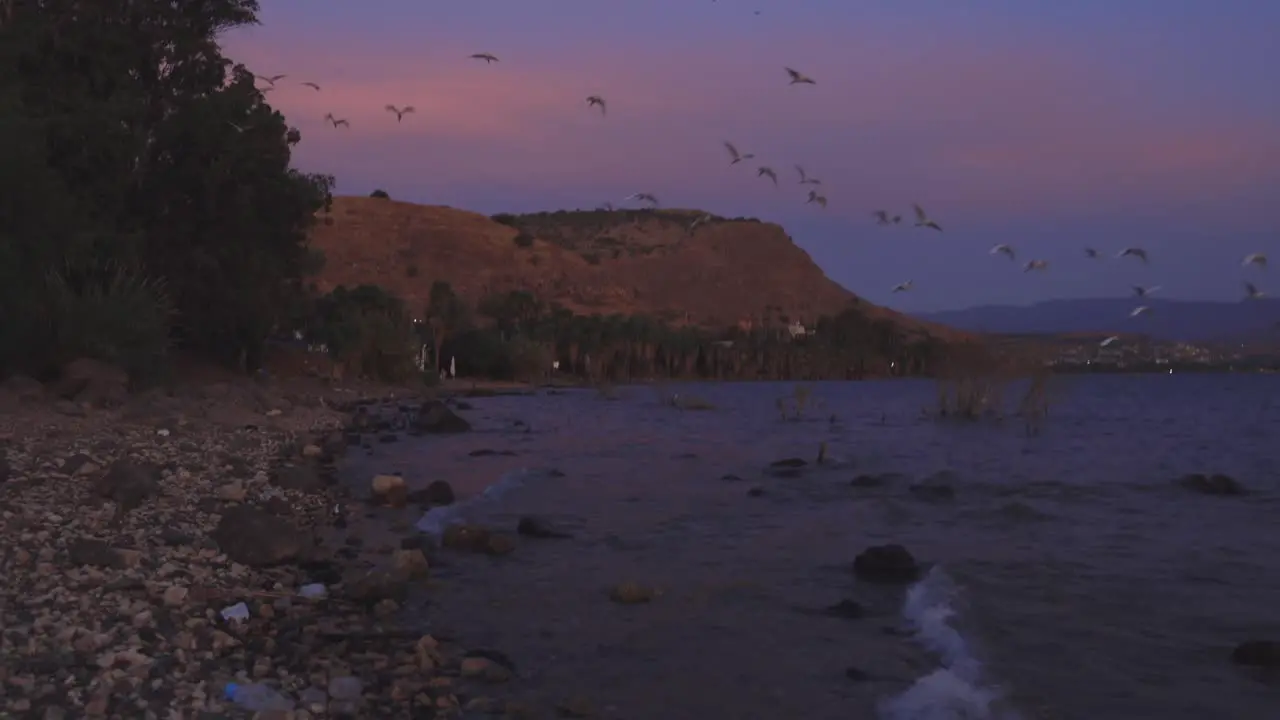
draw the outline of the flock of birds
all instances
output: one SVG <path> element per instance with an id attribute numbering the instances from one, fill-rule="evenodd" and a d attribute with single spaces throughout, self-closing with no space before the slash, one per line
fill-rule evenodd
<path id="1" fill-rule="evenodd" d="M 803 166 L 794 164 L 799 186 L 808 186 L 806 204 L 813 204 L 825 209 L 828 202 L 826 196 L 820 192 L 823 180 L 809 175 Z M 919 204 L 912 204 L 915 218 L 914 227 L 943 232 L 942 226 L 931 218 Z M 723 145 L 729 156 L 729 166 L 756 159 L 755 153 L 741 151 L 733 142 L 725 140 Z M 903 216 L 881 209 L 871 213 L 877 226 L 894 226 L 902 224 Z M 784 67 L 790 85 L 817 85 L 813 78 L 793 68 Z M 652 208 L 660 207 L 659 198 L 653 192 L 637 192 L 622 200 L 643 203 Z M 603 118 L 608 115 L 608 103 L 602 95 L 586 95 L 585 102 L 587 109 L 597 108 Z M 1126 247 L 1116 254 L 1116 258 L 1133 257 L 1145 264 L 1149 262 L 1148 252 L 1140 247 Z M 1017 259 L 1017 251 L 1009 244 L 997 244 L 988 251 L 993 256 L 1004 256 L 1014 263 Z M 756 176 L 767 179 L 777 188 L 780 183 L 777 171 L 769 165 L 756 165 Z M 400 122 L 415 111 L 415 107 L 387 104 L 384 109 Z M 1245 256 L 1242 267 L 1266 268 L 1268 263 L 1266 254 L 1255 253 Z M 1047 259 L 1028 259 L 1022 266 L 1023 272 L 1045 271 L 1050 267 Z M 253 76 L 267 86 L 258 88 L 265 94 L 288 75 Z M 477 51 L 468 58 L 490 65 L 501 61 L 495 54 Z M 1252 282 L 1244 281 L 1245 299 L 1252 300 L 1265 296 Z M 690 234 L 714 218 L 711 214 L 702 214 L 686 226 Z M 328 113 L 324 118 L 333 128 L 350 128 L 350 121 Z M 1133 295 L 1141 301 L 1160 288 L 1134 285 Z M 910 291 L 915 284 L 911 279 L 892 287 L 894 293 Z M 1151 312 L 1151 306 L 1139 304 L 1130 313 L 1131 318 Z M 1097 249 L 1086 247 L 1083 254 L 1091 261 L 1102 257 Z M 319 84 L 307 81 L 299 84 L 315 91 L 322 90 Z M 614 204 L 606 201 L 599 209 L 614 211 Z M 1108 337 L 1102 344 L 1107 345 L 1116 341 L 1118 337 Z M 231 123 L 239 132 L 245 128 Z"/>

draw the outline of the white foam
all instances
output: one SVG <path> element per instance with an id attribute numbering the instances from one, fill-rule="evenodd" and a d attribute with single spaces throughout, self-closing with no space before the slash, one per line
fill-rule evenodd
<path id="1" fill-rule="evenodd" d="M 939 567 L 934 567 L 924 578 L 909 589 L 903 608 L 903 615 L 916 631 L 916 637 L 926 648 L 938 656 L 941 667 L 919 679 L 903 693 L 883 704 L 879 711 L 884 720 L 1021 720 L 1017 715 L 998 710 L 994 706 L 1000 698 L 999 690 L 983 683 L 981 663 L 971 654 L 969 644 L 950 622 L 955 615 L 953 603 L 957 591 L 950 578 Z"/>
<path id="2" fill-rule="evenodd" d="M 535 473 L 526 467 L 505 474 L 495 483 L 485 488 L 480 494 L 461 502 L 446 506 L 432 508 L 424 514 L 416 524 L 416 528 L 421 532 L 431 535 L 437 538 L 441 536 L 446 528 L 460 522 L 468 509 L 480 504 L 496 500 L 512 489 L 523 486 L 530 475 Z"/>

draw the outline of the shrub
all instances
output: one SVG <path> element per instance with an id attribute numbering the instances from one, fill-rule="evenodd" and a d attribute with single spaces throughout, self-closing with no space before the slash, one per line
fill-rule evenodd
<path id="1" fill-rule="evenodd" d="M 317 301 L 315 314 L 309 334 L 312 340 L 325 343 L 333 357 L 354 372 L 380 381 L 399 382 L 409 379 L 417 370 L 415 362 L 420 343 L 416 339 L 411 322 L 400 299 L 375 286 L 363 285 L 351 290 L 341 286 Z"/>
<path id="2" fill-rule="evenodd" d="M 173 310 L 162 282 L 146 278 L 120 263 L 109 262 L 100 267 L 79 271 L 68 266 L 59 272 L 50 272 L 45 279 L 44 319 L 50 331 L 49 359 L 58 365 L 79 357 L 90 357 L 114 364 L 128 372 L 132 379 L 152 379 L 165 369 L 170 342 L 169 331 Z"/>
<path id="3" fill-rule="evenodd" d="M 375 189 L 370 195 L 371 198 L 386 199 L 390 199 L 389 194 L 385 191 L 381 189 Z"/>
<path id="4" fill-rule="evenodd" d="M 500 213 L 492 216 L 490 219 L 497 223 L 511 227 L 516 228 L 518 227 L 518 218 L 514 215 L 507 213 Z"/>
<path id="5" fill-rule="evenodd" d="M 531 235 L 520 231 L 513 239 L 514 244 L 518 247 L 523 248 L 530 248 L 534 243 L 535 238 Z"/>

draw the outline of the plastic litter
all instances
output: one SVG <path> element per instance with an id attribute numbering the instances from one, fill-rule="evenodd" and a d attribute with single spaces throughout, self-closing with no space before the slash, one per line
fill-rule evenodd
<path id="1" fill-rule="evenodd" d="M 321 583 L 312 583 L 300 587 L 298 593 L 300 597 L 311 599 L 320 599 L 327 596 L 327 589 L 325 585 Z"/>
<path id="2" fill-rule="evenodd" d="M 223 608 L 220 612 L 222 618 L 227 621 L 236 620 L 247 620 L 249 617 L 249 610 L 247 606 L 243 601 L 230 606 Z"/>

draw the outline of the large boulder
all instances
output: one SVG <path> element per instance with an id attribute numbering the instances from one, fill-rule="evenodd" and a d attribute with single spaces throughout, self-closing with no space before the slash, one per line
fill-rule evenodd
<path id="1" fill-rule="evenodd" d="M 253 567 L 267 567 L 294 561 L 310 546 L 309 538 L 286 519 L 251 505 L 238 505 L 229 508 L 223 512 L 217 526 L 211 535 L 221 551 L 233 561 Z"/>
<path id="2" fill-rule="evenodd" d="M 100 497 L 114 501 L 120 512 L 127 512 L 139 506 L 149 497 L 159 492 L 160 469 L 152 464 L 123 459 L 115 461 L 95 482 L 93 487 L 94 493 Z"/>
<path id="3" fill-rule="evenodd" d="M 1206 495 L 1221 496 L 1237 496 L 1246 494 L 1245 488 L 1232 477 L 1222 474 L 1208 475 L 1197 473 L 1184 476 L 1179 480 L 1179 484 L 1186 489 Z"/>
<path id="4" fill-rule="evenodd" d="M 915 559 L 905 547 L 896 543 L 869 547 L 856 557 L 853 564 L 854 575 L 863 581 L 887 583 L 910 583 L 919 579 L 921 570 Z"/>
<path id="5" fill-rule="evenodd" d="M 472 429 L 470 424 L 464 419 L 452 411 L 444 402 L 432 400 L 424 403 L 419 409 L 418 413 L 413 422 L 413 427 L 416 432 L 438 434 L 467 432 Z"/>
<path id="6" fill-rule="evenodd" d="M 60 378 L 55 387 L 55 394 L 64 399 L 79 402 L 86 402 L 98 407 L 116 407 L 122 404 L 127 397 L 129 378 L 125 371 L 115 366 L 90 358 L 79 358 L 68 363 L 63 369 Z"/>

